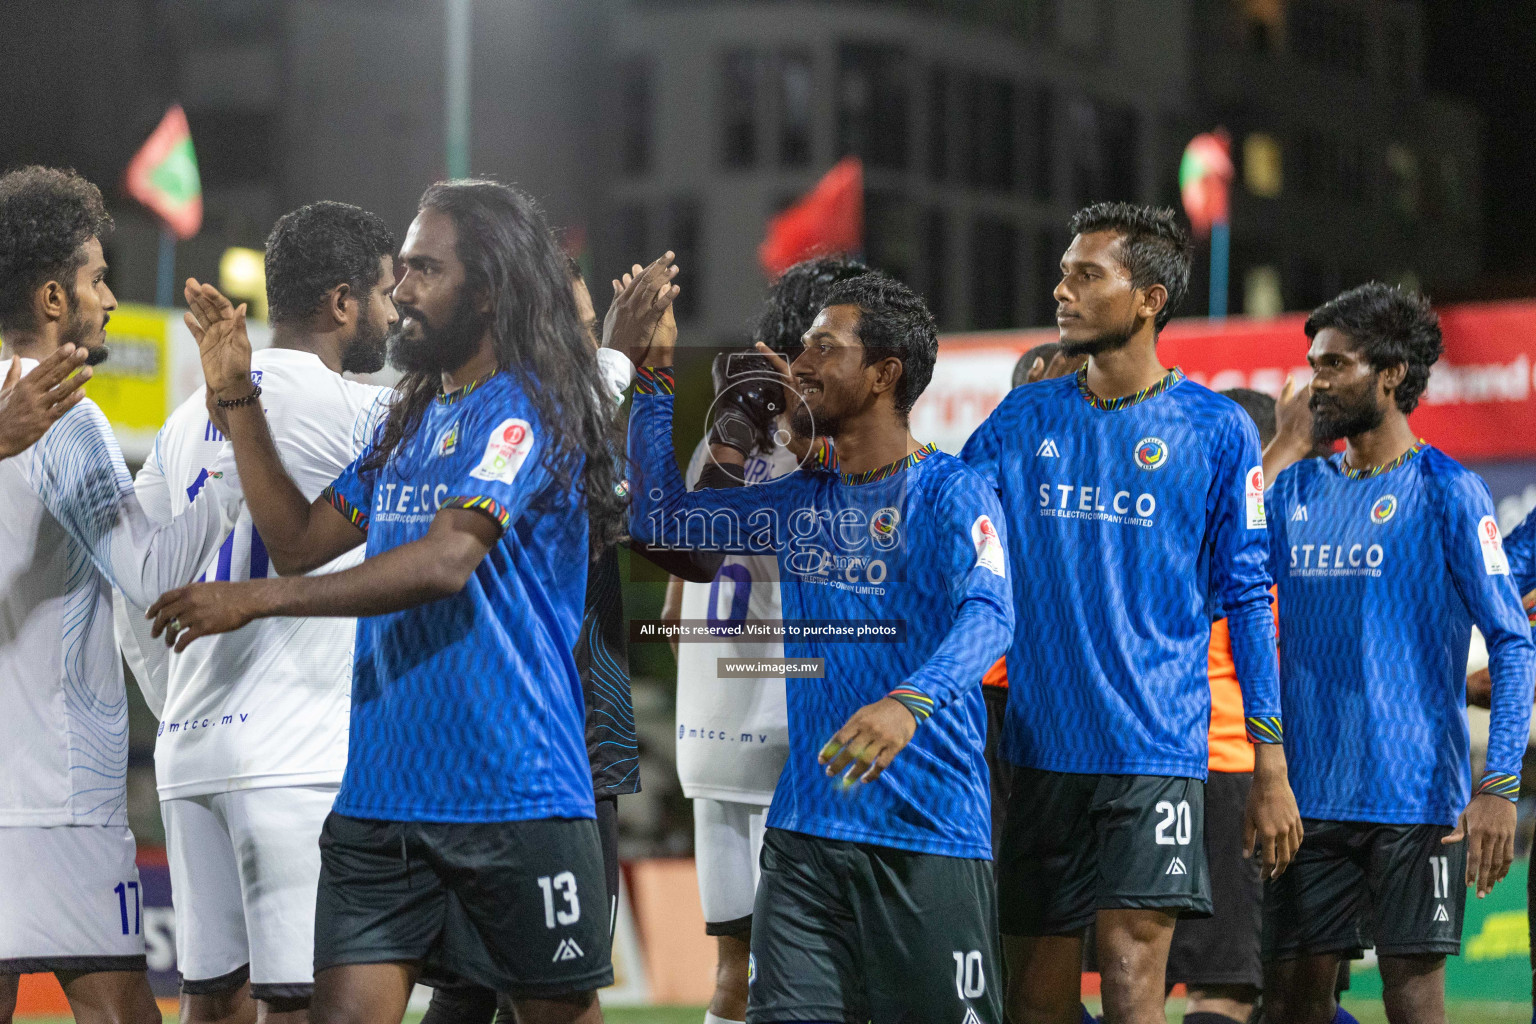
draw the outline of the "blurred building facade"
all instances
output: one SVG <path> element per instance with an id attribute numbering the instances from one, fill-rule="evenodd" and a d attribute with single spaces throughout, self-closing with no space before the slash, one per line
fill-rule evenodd
<path id="1" fill-rule="evenodd" d="M 1232 309 L 1302 308 L 1369 277 L 1458 285 L 1479 273 L 1479 122 L 1475 111 L 1424 91 L 1421 0 L 557 0 L 482 3 L 472 13 L 472 170 L 518 183 L 540 197 L 602 281 L 624 264 L 669 247 L 680 253 L 686 286 L 680 312 L 694 334 L 712 343 L 742 335 L 765 282 L 754 255 L 767 220 L 843 155 L 860 154 L 867 170 L 867 258 L 924 292 L 947 330 L 1046 324 L 1068 216 L 1087 201 L 1110 198 L 1176 204 L 1178 155 L 1188 137 L 1221 123 L 1230 130 L 1239 177 L 1234 199 Z M 373 208 L 403 232 L 422 187 L 445 174 L 442 0 L 87 0 L 61 8 L 44 0 L 12 0 L 0 56 L 14 72 L 10 103 L 0 108 L 0 163 L 71 163 L 106 187 L 120 228 L 108 249 L 119 294 L 144 301 L 154 294 L 155 225 L 120 193 L 122 167 L 173 99 L 186 106 L 202 168 L 207 214 L 203 235 L 178 247 L 178 275 L 211 276 L 225 246 L 259 245 L 276 216 L 306 201 L 333 197 Z M 1204 312 L 1204 250 L 1186 313 Z"/>

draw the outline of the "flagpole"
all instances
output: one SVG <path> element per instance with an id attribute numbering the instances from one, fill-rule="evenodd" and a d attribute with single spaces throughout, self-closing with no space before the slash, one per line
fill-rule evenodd
<path id="1" fill-rule="evenodd" d="M 161 227 L 159 243 L 157 283 L 156 292 L 156 305 L 163 308 L 168 308 L 174 305 L 175 250 L 176 236 L 169 228 Z"/>
<path id="2" fill-rule="evenodd" d="M 448 178 L 453 179 L 468 177 L 469 172 L 469 121 L 471 0 L 446 0 L 446 79 L 445 83 L 446 105 L 446 163 Z"/>
<path id="3" fill-rule="evenodd" d="M 1209 315 L 1212 320 L 1224 320 L 1227 314 L 1229 282 L 1230 238 L 1229 222 L 1222 220 L 1213 223 L 1211 227 L 1211 258 Z"/>

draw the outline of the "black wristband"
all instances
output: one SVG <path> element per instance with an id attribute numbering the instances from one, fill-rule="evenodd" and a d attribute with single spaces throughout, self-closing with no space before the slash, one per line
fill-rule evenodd
<path id="1" fill-rule="evenodd" d="M 233 408 L 247 405 L 255 401 L 262 393 L 262 389 L 260 385 L 253 385 L 253 389 L 250 394 L 242 398 L 234 400 L 216 399 L 216 405 L 220 408 Z"/>
<path id="2" fill-rule="evenodd" d="M 735 449 L 744 455 L 748 455 L 759 446 L 759 428 L 743 410 L 734 405 L 726 405 L 718 410 L 709 434 L 709 443 L 722 445 Z"/>

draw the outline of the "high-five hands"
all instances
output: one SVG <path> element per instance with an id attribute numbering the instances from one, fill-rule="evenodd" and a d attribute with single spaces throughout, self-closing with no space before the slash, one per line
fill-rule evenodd
<path id="1" fill-rule="evenodd" d="M 678 272 L 674 253 L 669 251 L 648 266 L 633 265 L 630 272 L 613 281 L 614 297 L 604 320 L 602 347 L 616 349 L 629 357 L 635 366 L 673 366 L 677 330 L 672 305 L 681 288 L 672 282 Z"/>
<path id="2" fill-rule="evenodd" d="M 189 278 L 183 292 L 190 309 L 183 318 L 198 345 L 205 381 L 210 394 L 227 401 L 236 401 L 250 395 L 253 387 L 250 380 L 251 346 L 246 327 L 246 303 L 236 307 L 212 285 Z"/>

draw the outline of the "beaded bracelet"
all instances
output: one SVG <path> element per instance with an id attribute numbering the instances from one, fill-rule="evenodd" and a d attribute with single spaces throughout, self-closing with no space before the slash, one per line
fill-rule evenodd
<path id="1" fill-rule="evenodd" d="M 216 400 L 216 405 L 220 408 L 231 408 L 245 406 L 255 401 L 262 393 L 262 389 L 260 385 L 253 385 L 253 389 L 250 394 L 242 398 L 235 400 L 226 400 L 221 398 Z"/>

